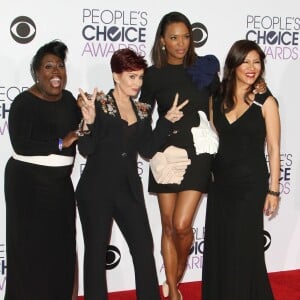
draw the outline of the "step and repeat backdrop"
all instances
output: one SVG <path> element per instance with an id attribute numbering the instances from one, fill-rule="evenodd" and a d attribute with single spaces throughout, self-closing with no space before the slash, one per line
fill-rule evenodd
<path id="1" fill-rule="evenodd" d="M 268 86 L 279 101 L 282 123 L 281 168 L 280 188 L 281 194 L 280 208 L 277 215 L 271 219 L 265 218 L 265 243 L 267 268 L 269 272 L 296 269 L 300 269 L 300 155 L 299 132 L 300 101 L 299 96 L 300 46 L 300 17 L 299 4 L 294 0 L 280 2 L 253 0 L 249 6 L 240 1 L 157 1 L 119 0 L 101 1 L 89 0 L 76 2 L 67 0 L 63 1 L 55 0 L 46 4 L 32 0 L 24 1 L 19 0 L 11 2 L 4 0 L 1 5 L 0 18 L 0 38 L 1 42 L 0 59 L 0 192 L 0 299 L 3 299 L 6 281 L 5 202 L 3 187 L 5 165 L 12 152 L 8 132 L 8 117 L 11 103 L 18 94 L 32 85 L 29 67 L 32 56 L 41 45 L 54 39 L 60 39 L 68 45 L 69 51 L 67 60 L 68 80 L 67 88 L 77 96 L 79 87 L 91 92 L 95 86 L 107 92 L 113 85 L 109 65 L 111 55 L 117 49 L 129 47 L 144 55 L 150 63 L 150 52 L 158 23 L 165 13 L 176 10 L 186 14 L 193 25 L 194 41 L 198 55 L 215 54 L 219 59 L 222 66 L 228 49 L 235 40 L 246 38 L 257 41 L 266 53 L 266 79 Z M 132 260 L 126 244 L 118 228 L 114 225 L 107 257 L 107 270 L 108 286 L 110 291 L 130 290 L 135 288 Z M 155 244 L 155 253 L 158 275 L 161 283 L 164 279 L 164 268 L 160 251 L 160 219 L 156 197 L 147 193 L 148 173 L 148 163 L 139 158 L 138 169 L 144 185 L 146 203 Z M 204 197 L 199 207 L 194 223 L 194 243 L 191 249 L 184 281 L 201 281 L 204 223 L 206 198 Z M 83 295 L 82 276 L 83 243 L 80 222 L 78 221 L 79 294 Z M 75 186 L 86 162 L 78 154 L 72 177 Z M 60 272 L 59 264 L 56 272 Z"/>

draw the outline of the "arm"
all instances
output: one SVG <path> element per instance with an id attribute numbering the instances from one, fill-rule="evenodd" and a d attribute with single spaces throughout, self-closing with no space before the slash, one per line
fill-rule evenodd
<path id="1" fill-rule="evenodd" d="M 149 117 L 148 119 L 143 122 L 146 122 L 145 127 L 145 132 L 142 133 L 141 139 L 139 142 L 138 152 L 145 158 L 152 158 L 152 157 L 163 145 L 166 140 L 167 137 L 170 133 L 172 129 L 172 122 L 168 120 L 164 117 L 159 118 L 157 122 L 154 130 L 152 130 L 151 123 L 151 118 Z"/>
<path id="2" fill-rule="evenodd" d="M 83 132 L 87 132 L 87 134 L 83 133 L 79 138 L 78 145 L 78 149 L 81 155 L 85 157 L 94 153 L 96 144 L 96 132 L 95 128 L 96 128 L 95 124 L 96 120 L 96 106 L 95 101 L 98 90 L 94 88 L 93 94 L 89 100 L 87 94 L 81 89 L 79 89 L 80 95 L 78 98 L 78 105 L 81 109 L 82 114 L 83 118 Z"/>
<path id="3" fill-rule="evenodd" d="M 269 156 L 270 176 L 269 191 L 279 192 L 280 165 L 280 119 L 278 105 L 276 100 L 270 95 L 265 102 L 262 108 L 263 115 L 265 119 L 266 129 L 266 133 L 267 151 Z M 268 193 L 266 197 L 264 208 L 266 215 L 272 214 L 278 207 L 279 197 Z"/>
<path id="4" fill-rule="evenodd" d="M 81 136 L 79 136 L 78 145 L 78 150 L 80 154 L 84 157 L 86 157 L 94 153 L 96 144 L 96 136 L 97 136 L 95 128 L 96 128 L 95 124 L 89 124 L 91 125 L 87 125 L 88 131 L 89 129 L 89 134 L 85 134 Z"/>
<path id="5" fill-rule="evenodd" d="M 214 128 L 213 117 L 213 99 L 211 96 L 209 99 L 209 122 L 211 126 L 214 130 L 215 131 L 216 131 L 215 126 Z"/>
<path id="6" fill-rule="evenodd" d="M 12 146 L 14 150 L 17 154 L 26 155 L 48 155 L 52 153 L 58 153 L 59 151 L 58 145 L 59 143 L 58 137 L 56 140 L 37 140 L 32 137 L 33 123 L 27 112 L 20 107 L 14 106 L 12 105 L 9 115 L 9 132 Z"/>
<path id="7" fill-rule="evenodd" d="M 139 151 L 143 156 L 147 158 L 151 158 L 161 147 L 165 141 L 172 128 L 172 123 L 175 123 L 183 117 L 183 113 L 181 110 L 184 106 L 188 104 L 188 100 L 184 100 L 186 101 L 177 106 L 179 97 L 178 92 L 175 96 L 173 104 L 164 117 L 159 118 L 157 122 L 156 126 L 153 132 L 151 126 L 150 119 L 148 120 L 147 129 L 148 133 L 144 135 L 143 141 L 140 145 Z"/>
<path id="8" fill-rule="evenodd" d="M 39 110 L 35 110 L 35 106 L 30 99 L 31 95 L 26 92 L 17 96 L 11 106 L 9 116 L 9 132 L 12 145 L 15 152 L 22 155 L 38 155 L 61 154 L 59 147 L 59 138 L 63 138 L 63 148 L 70 147 L 77 138 L 74 130 L 65 136 L 59 136 L 54 127 L 46 120 L 40 120 L 41 116 L 39 116 Z"/>
<path id="9" fill-rule="evenodd" d="M 152 71 L 152 69 L 147 69 L 144 75 L 143 82 L 139 99 L 140 102 L 143 102 L 151 105 L 151 112 L 152 114 L 155 106 L 155 93 L 154 89 L 156 86 L 156 82 L 155 77 Z"/>

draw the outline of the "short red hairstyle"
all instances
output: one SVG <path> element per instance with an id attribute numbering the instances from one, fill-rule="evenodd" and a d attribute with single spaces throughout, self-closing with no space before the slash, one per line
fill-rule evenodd
<path id="1" fill-rule="evenodd" d="M 144 70 L 144 72 L 147 67 L 147 63 L 143 56 L 142 56 L 138 54 L 133 50 L 128 48 L 124 48 L 116 51 L 113 54 L 110 61 L 111 67 L 112 72 L 117 73 L 121 73 L 125 71 L 135 71 L 143 69 Z"/>

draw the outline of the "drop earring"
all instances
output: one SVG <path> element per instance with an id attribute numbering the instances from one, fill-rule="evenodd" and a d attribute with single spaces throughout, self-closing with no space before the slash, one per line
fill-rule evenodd
<path id="1" fill-rule="evenodd" d="M 165 46 L 164 44 L 161 48 L 164 52 L 165 50 Z"/>

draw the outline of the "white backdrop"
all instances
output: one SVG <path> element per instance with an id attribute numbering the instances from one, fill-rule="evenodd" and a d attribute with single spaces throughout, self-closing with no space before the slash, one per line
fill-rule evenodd
<path id="1" fill-rule="evenodd" d="M 198 55 L 215 54 L 223 65 L 225 56 L 231 45 L 235 40 L 246 38 L 258 41 L 267 55 L 266 72 L 267 84 L 279 101 L 282 124 L 281 165 L 282 175 L 280 183 L 281 187 L 281 200 L 279 214 L 271 220 L 265 218 L 266 242 L 266 264 L 269 272 L 296 269 L 300 269 L 300 188 L 295 183 L 300 180 L 300 157 L 298 124 L 300 105 L 298 95 L 300 60 L 300 47 L 299 43 L 300 21 L 299 4 L 294 0 L 288 0 L 281 2 L 253 0 L 248 8 L 243 1 L 163 1 L 113 0 L 102 2 L 94 0 L 86 0 L 80 4 L 68 0 L 62 1 L 54 0 L 46 4 L 32 0 L 11 2 L 3 0 L 0 12 L 0 37 L 1 43 L 0 58 L 1 64 L 0 87 L 0 217 L 0 299 L 3 299 L 6 280 L 5 205 L 3 189 L 3 176 L 5 165 L 11 153 L 7 124 L 10 105 L 16 95 L 33 84 L 28 67 L 32 56 L 41 45 L 53 39 L 60 39 L 68 45 L 69 53 L 67 62 L 68 74 L 68 83 L 67 88 L 77 95 L 79 87 L 91 91 L 96 86 L 106 91 L 112 86 L 109 63 L 112 51 L 129 46 L 143 54 L 148 58 L 158 23 L 162 15 L 170 11 L 177 10 L 186 14 L 194 25 Z M 134 289 L 134 276 L 130 254 L 118 228 L 114 227 L 108 264 L 108 286 L 110 291 Z M 201 281 L 204 220 L 206 199 L 203 199 L 194 222 L 195 243 L 191 253 L 184 281 Z M 156 198 L 147 194 L 148 163 L 140 159 L 139 171 L 144 183 L 146 202 L 155 243 L 155 255 L 160 283 L 164 280 L 163 266 L 160 251 L 160 221 Z M 80 224 L 78 221 L 78 243 L 80 278 L 79 294 L 83 294 L 82 283 L 82 263 L 83 245 Z M 73 176 L 75 186 L 85 161 L 77 155 Z"/>

